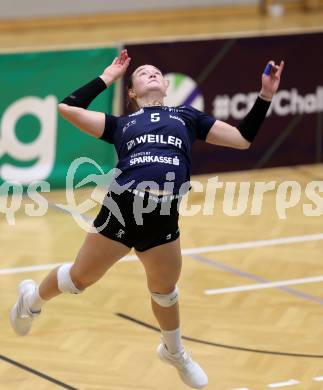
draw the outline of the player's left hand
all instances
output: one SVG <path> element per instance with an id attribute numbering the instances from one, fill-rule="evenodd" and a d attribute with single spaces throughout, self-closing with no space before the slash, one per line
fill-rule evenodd
<path id="1" fill-rule="evenodd" d="M 275 62 L 274 61 L 270 61 L 267 65 L 262 76 L 262 83 L 261 96 L 265 97 L 267 100 L 271 100 L 278 89 L 280 83 L 281 75 L 285 65 L 284 61 L 281 61 L 279 66 L 275 64 Z"/>

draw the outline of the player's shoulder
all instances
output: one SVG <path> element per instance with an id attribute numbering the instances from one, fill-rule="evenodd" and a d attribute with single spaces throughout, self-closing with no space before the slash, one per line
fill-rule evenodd
<path id="1" fill-rule="evenodd" d="M 177 114 L 184 113 L 189 113 L 193 114 L 201 112 L 200 111 L 189 105 L 180 105 L 178 106 L 163 106 L 162 109 L 168 111 L 172 113 L 179 113 Z"/>
<path id="2" fill-rule="evenodd" d="M 181 105 L 174 108 L 176 109 L 178 113 L 182 113 L 184 115 L 193 119 L 194 118 L 198 118 L 203 112 L 197 109 L 190 105 Z"/>
<path id="3" fill-rule="evenodd" d="M 136 111 L 125 114 L 120 116 L 120 118 L 129 118 L 127 119 L 131 118 L 144 114 L 144 108 L 141 108 Z"/>
<path id="4" fill-rule="evenodd" d="M 195 108 L 189 105 L 180 105 L 178 106 L 166 106 L 154 107 L 156 110 L 161 111 L 165 111 L 171 114 L 186 114 L 191 116 L 195 116 L 201 113 L 203 113 L 202 112 Z M 149 114 L 150 111 L 143 108 L 141 108 L 136 111 L 131 113 L 126 113 L 119 116 L 115 117 L 118 121 L 122 123 L 122 122 L 134 119 L 144 114 Z"/>
<path id="5" fill-rule="evenodd" d="M 140 110 L 130 113 L 125 113 L 117 116 L 109 114 L 106 114 L 107 117 L 113 119 L 119 126 L 124 124 L 125 123 L 133 121 L 135 121 L 136 117 L 144 113 L 144 110 L 142 109 L 138 109 Z"/>

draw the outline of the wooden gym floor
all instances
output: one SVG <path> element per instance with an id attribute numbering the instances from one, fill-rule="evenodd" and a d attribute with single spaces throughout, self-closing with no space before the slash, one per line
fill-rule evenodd
<path id="1" fill-rule="evenodd" d="M 183 335 L 191 339 L 184 341 L 187 347 L 206 370 L 209 376 L 211 390 L 290 388 L 309 390 L 323 389 L 322 306 L 323 287 L 319 284 L 323 277 L 322 259 L 323 247 L 322 217 L 304 217 L 303 204 L 311 203 L 305 194 L 306 184 L 316 180 L 323 180 L 323 164 L 220 174 L 218 180 L 239 182 L 276 181 L 277 185 L 285 180 L 296 181 L 301 185 L 301 198 L 298 205 L 286 211 L 287 219 L 279 219 L 276 208 L 276 191 L 265 193 L 262 211 L 258 217 L 250 215 L 251 203 L 242 216 L 228 216 L 223 209 L 223 191 L 218 191 L 213 215 L 182 216 L 181 221 L 181 240 L 183 251 L 183 270 L 179 284 Z M 42 315 L 36 320 L 30 336 L 23 338 L 16 337 L 8 325 L 8 313 L 16 298 L 16 288 L 21 279 L 30 278 L 40 281 L 55 264 L 73 260 L 85 236 L 71 215 L 54 206 L 66 202 L 64 191 L 53 191 L 46 195 L 50 206 L 46 215 L 40 218 L 26 216 L 23 205 L 31 201 L 25 198 L 21 208 L 15 215 L 15 226 L 10 226 L 2 214 L 0 222 L 1 267 L 0 272 L 0 390 L 46 390 L 62 388 L 89 390 L 183 390 L 188 388 L 182 384 L 173 368 L 161 364 L 154 353 L 160 337 L 154 328 L 157 324 L 150 309 L 150 301 L 142 265 L 131 256 L 116 264 L 103 279 L 80 296 L 60 296 L 44 307 Z M 103 39 L 90 30 L 89 41 L 78 38 L 74 28 L 66 27 L 65 31 L 60 31 L 56 42 L 52 29 L 36 28 L 30 30 L 18 29 L 11 34 L 1 34 L 0 46 L 3 50 L 42 45 L 62 44 L 62 36 L 66 35 L 65 44 L 102 43 Z M 323 15 L 318 13 L 311 16 L 293 12 L 280 22 L 267 20 L 260 29 L 259 17 L 254 15 L 235 23 L 232 17 L 225 32 L 256 30 L 256 25 L 265 35 L 269 24 L 276 24 L 277 29 L 288 27 L 300 30 L 322 26 Z M 181 27 L 186 35 L 198 34 L 196 24 L 191 29 L 173 21 L 173 29 L 168 30 L 168 34 L 177 35 Z M 205 193 L 190 193 L 190 204 L 204 203 Z M 77 191 L 78 203 L 90 198 L 92 188 Z M 151 37 L 150 32 L 135 29 L 132 35 L 142 40 Z M 205 185 L 210 176 L 193 177 Z M 98 210 L 98 206 L 86 215 L 91 219 Z M 159 34 L 166 37 L 165 25 Z M 207 33 L 216 35 L 214 29 L 210 27 Z M 23 43 L 20 39 L 24 31 L 26 38 Z M 120 32 L 116 40 L 125 39 Z"/>
<path id="2" fill-rule="evenodd" d="M 298 381 L 297 389 L 323 389 L 322 383 L 313 379 L 323 376 L 321 337 L 322 286 L 313 277 L 323 280 L 321 263 L 323 247 L 322 217 L 304 217 L 302 206 L 310 201 L 305 196 L 305 185 L 314 180 L 323 180 L 322 165 L 271 169 L 259 171 L 219 174 L 219 181 L 276 181 L 277 185 L 284 180 L 295 180 L 302 186 L 302 196 L 298 205 L 288 210 L 286 219 L 279 219 L 276 209 L 275 191 L 265 194 L 262 212 L 259 216 L 250 216 L 250 203 L 242 217 L 227 216 L 223 210 L 223 191 L 217 192 L 214 212 L 210 215 L 183 216 L 181 220 L 181 240 L 184 253 L 180 290 L 183 335 L 198 340 L 185 342 L 196 358 L 206 369 L 210 378 L 209 388 L 218 390 L 249 389 L 266 389 L 267 385 L 281 383 L 293 379 Z M 53 267 L 54 263 L 72 261 L 85 235 L 71 216 L 54 207 L 54 203 L 66 204 L 65 191 L 54 191 L 47 195 L 50 207 L 45 217 L 39 218 L 26 217 L 23 206 L 15 216 L 16 224 L 12 227 L 2 220 L 0 225 L 1 237 L 1 249 L 0 291 L 2 299 L 0 329 L 1 359 L 9 358 L 39 372 L 34 374 L 4 360 L 0 364 L 0 389 L 55 389 L 59 386 L 42 377 L 41 373 L 78 389 L 149 389 L 160 390 L 185 389 L 172 368 L 162 365 L 155 356 L 155 348 L 159 340 L 158 332 L 136 321 L 156 326 L 150 307 L 143 269 L 140 263 L 129 258 L 116 264 L 103 279 L 80 296 L 61 296 L 47 304 L 28 338 L 19 338 L 14 335 L 8 324 L 8 312 L 16 297 L 16 287 L 23 278 L 32 278 L 39 281 L 47 274 L 47 270 L 37 270 L 37 266 Z M 89 188 L 78 192 L 77 204 L 89 199 L 93 189 Z M 203 203 L 205 194 L 191 193 L 189 205 Z M 205 290 L 226 289 L 207 296 Z M 278 282 L 277 286 L 266 288 L 264 282 Z M 198 177 L 205 186 L 210 176 Z M 238 291 L 230 291 L 230 287 L 239 287 Z M 97 208 L 87 216 L 94 217 Z M 245 286 L 254 286 L 248 291 L 244 291 Z"/>

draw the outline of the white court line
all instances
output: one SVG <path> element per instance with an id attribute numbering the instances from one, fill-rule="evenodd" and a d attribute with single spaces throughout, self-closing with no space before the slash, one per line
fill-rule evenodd
<path id="1" fill-rule="evenodd" d="M 246 242 L 235 243 L 231 243 L 220 245 L 193 248 L 183 249 L 182 251 L 182 255 L 187 256 L 195 254 L 199 254 L 211 252 L 216 252 L 240 249 L 256 248 L 261 247 L 306 242 L 316 241 L 323 240 L 323 234 L 316 234 L 299 236 L 295 236 L 272 239 L 265 240 L 261 240 Z M 42 270 L 47 270 L 55 267 L 58 264 L 49 264 L 45 265 L 41 265 L 22 267 L 18 267 L 6 269 L 0 269 L 0 275 L 4 275 L 17 273 L 30 272 Z M 120 261 L 134 261 L 138 259 L 136 255 L 130 255 L 125 257 Z"/>
<path id="2" fill-rule="evenodd" d="M 4 269 L 0 269 L 0 276 L 3 275 L 16 274 L 28 272 L 33 272 L 46 270 L 50 270 L 54 268 L 63 264 L 67 264 L 69 262 L 63 262 L 61 263 L 52 263 L 43 265 L 39 265 L 20 267 L 10 268 Z M 138 259 L 137 256 L 126 256 L 120 261 L 125 262 L 134 261 Z"/>
<path id="3" fill-rule="evenodd" d="M 81 218 L 86 222 L 87 222 L 90 224 L 92 224 L 95 218 L 90 217 L 85 214 L 82 214 L 77 211 L 78 210 L 73 209 L 68 206 L 59 204 L 51 203 L 49 203 L 49 207 L 53 209 L 57 209 L 71 215 L 71 216 Z"/>
<path id="4" fill-rule="evenodd" d="M 229 250 L 254 248 L 266 246 L 279 245 L 312 241 L 323 240 L 323 232 L 318 234 L 307 235 L 297 236 L 285 237 L 273 239 L 261 240 L 245 242 L 237 243 L 231 243 L 220 245 L 211 246 L 186 249 L 182 250 L 182 255 L 189 255 L 205 253 L 210 252 L 215 252 Z M 57 204 L 51 204 L 52 208 L 57 208 L 63 211 L 82 218 L 87 222 L 91 222 L 91 217 L 85 217 L 77 211 L 72 209 L 68 207 L 63 207 Z"/>
<path id="5" fill-rule="evenodd" d="M 278 388 L 290 386 L 295 385 L 300 383 L 300 382 L 294 379 L 290 379 L 290 380 L 283 382 L 277 383 L 273 383 L 268 385 L 269 388 Z"/>
<path id="6" fill-rule="evenodd" d="M 242 249 L 255 248 L 259 247 L 279 245 L 295 243 L 323 240 L 323 234 L 322 233 L 318 234 L 306 235 L 299 236 L 295 236 L 279 238 L 273 239 L 261 240 L 246 242 L 235 243 L 231 243 L 220 245 L 187 249 L 182 250 L 182 254 L 185 255 L 198 254 L 202 253 L 224 251 L 229 250 Z"/>
<path id="7" fill-rule="evenodd" d="M 248 390 L 250 389 L 243 387 L 245 388 L 241 388 L 231 389 L 234 390 Z"/>
<path id="8" fill-rule="evenodd" d="M 302 383 L 297 380 L 293 379 L 289 380 L 284 382 L 274 383 L 267 385 L 267 387 L 274 388 L 284 387 L 289 386 L 296 384 L 298 384 Z M 320 376 L 316 377 L 311 378 L 315 381 L 320 382 L 318 381 L 323 381 L 323 376 Z M 242 388 L 236 388 L 231 390 L 249 390 L 248 388 L 244 387 Z"/>
<path id="9" fill-rule="evenodd" d="M 304 284 L 308 283 L 323 282 L 323 276 L 315 276 L 317 277 L 312 277 L 296 279 L 285 280 L 273 282 L 269 282 L 239 286 L 226 288 L 216 289 L 208 289 L 204 291 L 205 295 L 217 295 L 234 292 L 250 291 L 254 290 L 279 287 L 294 285 Z"/>
<path id="10" fill-rule="evenodd" d="M 64 263 L 51 263 L 53 264 L 41 265 L 27 266 L 23 267 L 19 267 L 4 269 L 0 269 L 0 275 L 16 274 L 20 273 L 29 272 L 33 272 L 37 271 L 48 270 L 56 267 Z"/>

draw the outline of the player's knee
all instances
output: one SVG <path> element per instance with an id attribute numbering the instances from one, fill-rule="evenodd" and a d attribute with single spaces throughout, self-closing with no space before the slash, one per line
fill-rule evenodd
<path id="1" fill-rule="evenodd" d="M 151 296 L 154 302 L 156 302 L 159 306 L 166 307 L 170 307 L 175 305 L 178 301 L 178 296 L 179 290 L 176 285 L 175 287 L 171 292 L 164 294 L 156 292 L 151 292 Z"/>
<path id="2" fill-rule="evenodd" d="M 58 288 L 61 292 L 66 293 L 78 294 L 82 293 L 86 286 L 82 285 L 82 282 L 76 278 L 72 279 L 70 270 L 73 264 L 72 263 L 68 263 L 63 265 L 58 268 L 57 273 Z"/>

